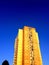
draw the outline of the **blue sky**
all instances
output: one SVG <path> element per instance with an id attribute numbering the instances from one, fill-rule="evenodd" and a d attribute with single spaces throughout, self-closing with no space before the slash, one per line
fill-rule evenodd
<path id="1" fill-rule="evenodd" d="M 40 47 L 43 61 L 43 65 L 48 65 L 49 63 L 49 57 L 48 59 L 49 55 L 49 5 L 48 1 L 41 1 L 43 0 L 40 1 L 36 0 L 38 1 L 34 0 L 36 1 L 29 0 L 31 1 L 27 0 L 29 1 L 24 0 L 26 1 L 15 1 L 11 0 L 13 1 L 9 0 L 11 1 L 8 0 L 6 1 L 0 1 L 0 65 L 2 64 L 2 63 L 5 59 L 8 60 L 10 65 L 14 64 L 13 63 L 14 51 L 14 42 L 16 37 L 18 33 L 18 29 L 21 28 L 25 27 L 23 26 L 28 26 L 36 28 L 37 33 L 38 32 L 40 43 Z"/>

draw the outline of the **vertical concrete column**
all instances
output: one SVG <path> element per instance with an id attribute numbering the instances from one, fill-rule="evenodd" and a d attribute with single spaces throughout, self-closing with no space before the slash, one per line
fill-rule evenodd
<path id="1" fill-rule="evenodd" d="M 21 29 L 19 29 L 18 36 L 18 48 L 17 59 L 17 64 L 15 65 L 22 65 L 22 56 L 23 46 L 22 48 L 23 44 L 23 30 Z"/>
<path id="2" fill-rule="evenodd" d="M 28 27 L 25 26 L 24 29 L 24 65 L 30 65 L 30 49 L 29 38 L 29 31 Z"/>
<path id="3" fill-rule="evenodd" d="M 39 40 L 37 32 L 32 30 L 33 40 L 33 45 L 34 57 L 34 65 L 42 65 L 42 60 L 40 51 Z"/>
<path id="4" fill-rule="evenodd" d="M 14 51 L 14 58 L 13 65 L 16 65 L 17 63 L 17 55 L 18 51 L 17 53 L 18 49 L 18 38 L 15 39 Z"/>

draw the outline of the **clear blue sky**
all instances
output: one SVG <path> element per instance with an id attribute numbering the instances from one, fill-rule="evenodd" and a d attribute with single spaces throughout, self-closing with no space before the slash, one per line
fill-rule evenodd
<path id="1" fill-rule="evenodd" d="M 19 28 L 23 28 L 25 26 L 35 27 L 38 33 L 40 42 L 40 47 L 42 55 L 43 63 L 43 65 L 49 65 L 49 5 L 48 1 L 41 1 L 43 0 L 40 1 L 36 0 L 38 1 L 34 0 L 36 1 L 29 0 L 31 1 L 27 0 L 29 1 L 23 0 L 24 1 L 19 0 L 21 1 L 9 0 L 11 1 L 8 0 L 4 1 L 6 0 L 2 1 L 4 0 L 0 1 L 0 65 L 2 64 L 2 63 L 5 59 L 8 60 L 10 65 L 12 65 L 13 61 L 14 53 L 14 42 L 17 35 L 18 31 Z"/>

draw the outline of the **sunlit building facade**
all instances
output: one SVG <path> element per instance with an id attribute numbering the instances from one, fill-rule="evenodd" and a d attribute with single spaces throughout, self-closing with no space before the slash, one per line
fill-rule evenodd
<path id="1" fill-rule="evenodd" d="M 41 55 L 39 42 L 38 33 L 37 33 L 35 28 L 30 27 L 26 26 L 25 25 L 23 29 L 19 29 L 18 32 L 18 34 L 15 40 L 14 53 L 14 58 L 13 65 L 42 65 L 42 59 Z"/>

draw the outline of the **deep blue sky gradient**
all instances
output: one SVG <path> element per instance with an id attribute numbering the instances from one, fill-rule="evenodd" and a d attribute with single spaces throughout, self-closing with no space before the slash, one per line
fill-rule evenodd
<path id="1" fill-rule="evenodd" d="M 37 32 L 38 32 L 40 43 L 40 47 L 43 61 L 43 65 L 49 65 L 49 2 L 47 1 L 41 1 L 43 0 L 40 1 L 36 0 L 38 1 L 34 0 L 36 1 L 29 0 L 31 1 L 27 0 L 29 1 L 24 0 L 26 1 L 22 0 L 24 1 L 17 1 L 11 0 L 13 1 L 9 0 L 11 1 L 7 0 L 8 1 L 3 0 L 5 1 L 0 1 L 0 65 L 1 65 L 4 60 L 7 59 L 8 60 L 10 65 L 14 64 L 13 63 L 14 51 L 14 42 L 16 37 L 18 33 L 18 29 L 21 28 L 23 28 L 25 26 L 35 27 Z"/>

